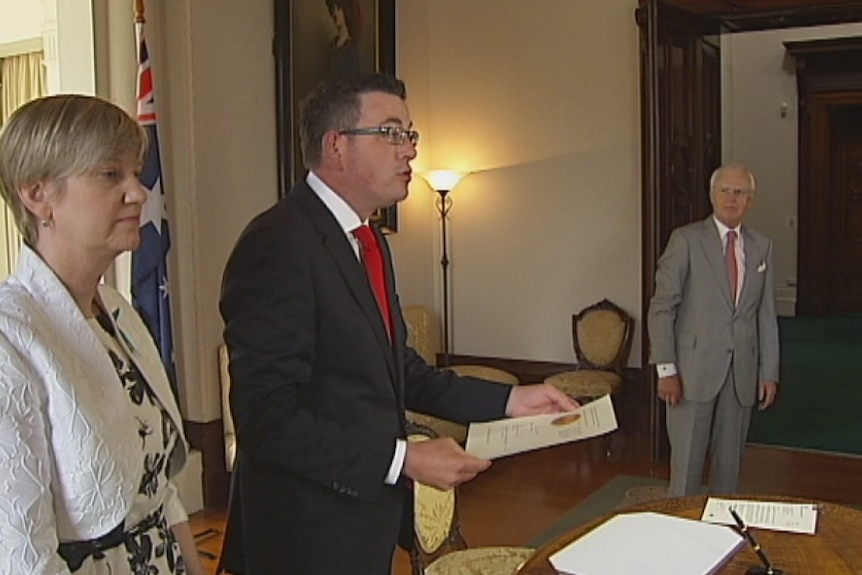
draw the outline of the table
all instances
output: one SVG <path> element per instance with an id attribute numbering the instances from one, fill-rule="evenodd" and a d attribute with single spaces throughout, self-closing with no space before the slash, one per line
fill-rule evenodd
<path id="1" fill-rule="evenodd" d="M 815 535 L 798 534 L 751 528 L 752 532 L 774 567 L 782 569 L 786 575 L 828 575 L 862 574 L 862 511 L 836 504 L 796 498 L 752 495 L 736 495 L 731 498 L 800 503 L 818 503 L 819 510 Z M 522 566 L 516 575 L 558 575 L 547 558 L 616 514 L 612 513 L 569 531 L 542 547 Z M 690 519 L 700 519 L 706 500 L 706 496 L 693 496 L 657 501 L 630 507 L 621 512 L 650 511 L 659 512 Z M 746 545 L 738 552 L 715 574 L 728 575 L 743 575 L 747 568 L 761 564 L 751 547 Z M 609 553 L 619 552 L 624 549 L 608 549 Z"/>

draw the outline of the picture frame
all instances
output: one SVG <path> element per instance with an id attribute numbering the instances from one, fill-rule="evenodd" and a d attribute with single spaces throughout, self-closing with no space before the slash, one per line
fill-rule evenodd
<path id="1" fill-rule="evenodd" d="M 300 152 L 298 122 L 299 108 L 302 101 L 318 83 L 329 77 L 356 72 L 372 72 L 377 71 L 395 74 L 395 0 L 274 0 L 274 46 L 276 89 L 276 114 L 279 197 L 283 197 L 305 174 Z M 371 218 L 384 232 L 393 233 L 398 229 L 397 204 L 374 213 Z M 344 36 L 350 36 L 344 43 Z"/>

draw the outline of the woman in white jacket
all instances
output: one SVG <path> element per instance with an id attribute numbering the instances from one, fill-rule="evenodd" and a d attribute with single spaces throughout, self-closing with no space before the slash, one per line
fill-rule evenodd
<path id="1" fill-rule="evenodd" d="M 118 254 L 138 247 L 140 219 L 147 192 L 137 180 L 147 143 L 145 131 L 119 107 L 89 96 L 66 95 L 43 98 L 26 104 L 13 114 L 0 135 L 0 192 L 13 213 L 24 240 L 16 273 L 0 285 L 0 575 L 85 573 L 102 575 L 202 573 L 186 515 L 171 479 L 184 465 L 187 449 L 180 415 L 152 338 L 134 309 L 115 290 L 99 284 L 102 276 Z"/>

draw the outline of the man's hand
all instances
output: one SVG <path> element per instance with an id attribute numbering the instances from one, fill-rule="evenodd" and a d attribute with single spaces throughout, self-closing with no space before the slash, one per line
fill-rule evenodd
<path id="1" fill-rule="evenodd" d="M 682 380 L 678 373 L 667 377 L 659 377 L 657 385 L 657 394 L 659 399 L 667 402 L 669 406 L 676 406 L 682 398 Z"/>
<path id="2" fill-rule="evenodd" d="M 758 383 L 758 402 L 759 400 L 758 409 L 761 411 L 765 410 L 773 404 L 776 398 L 778 389 L 778 382 L 765 380 Z"/>
<path id="3" fill-rule="evenodd" d="M 404 465 L 402 473 L 414 481 L 441 489 L 449 489 L 472 479 L 479 473 L 490 467 L 491 461 L 475 457 L 465 452 L 452 437 L 445 437 L 416 442 L 408 441 L 407 446 Z"/>
<path id="4" fill-rule="evenodd" d="M 547 384 L 514 386 L 509 396 L 505 412 L 508 417 L 515 417 L 571 411 L 579 407 L 578 402 L 556 388 Z"/>

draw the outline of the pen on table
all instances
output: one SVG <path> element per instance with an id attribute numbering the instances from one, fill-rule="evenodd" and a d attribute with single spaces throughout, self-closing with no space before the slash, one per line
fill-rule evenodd
<path id="1" fill-rule="evenodd" d="M 774 569 L 765 554 L 762 550 L 760 545 L 754 538 L 741 518 L 737 513 L 734 508 L 730 507 L 728 509 L 742 534 L 751 546 L 765 567 L 765 575 L 781 574 L 781 571 Z"/>

